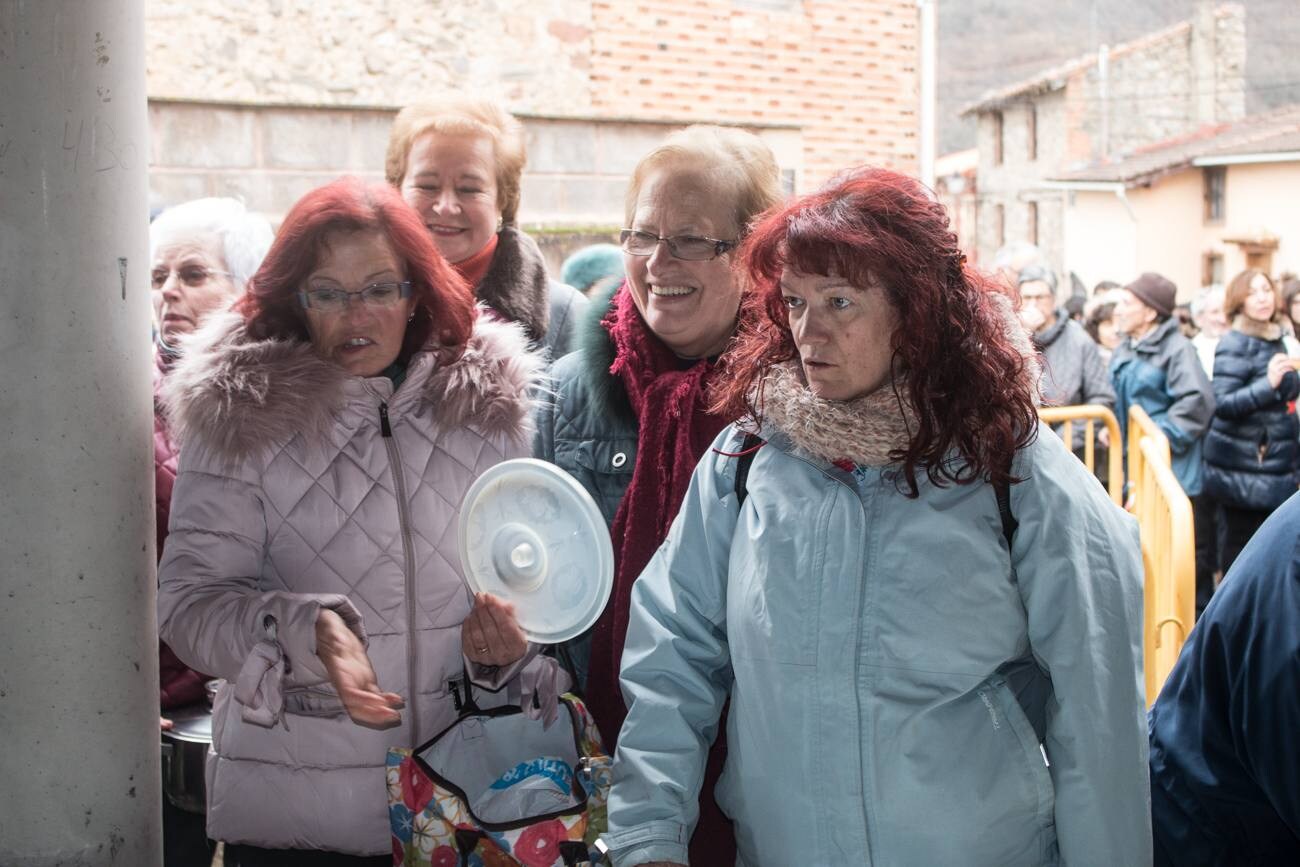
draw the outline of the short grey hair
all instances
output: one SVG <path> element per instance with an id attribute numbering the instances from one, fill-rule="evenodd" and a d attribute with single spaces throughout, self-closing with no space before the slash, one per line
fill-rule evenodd
<path id="1" fill-rule="evenodd" d="M 1190 312 L 1194 321 L 1204 314 L 1206 305 L 1215 298 L 1222 304 L 1226 294 L 1226 288 L 1220 284 L 1212 284 L 1203 288 L 1190 303 Z"/>
<path id="2" fill-rule="evenodd" d="M 162 243 L 199 235 L 214 235 L 220 240 L 226 269 L 242 290 L 258 268 L 275 238 L 270 223 L 261 215 L 250 211 L 237 199 L 225 197 L 210 197 L 188 201 L 164 210 L 150 225 L 150 256 L 151 262 Z"/>

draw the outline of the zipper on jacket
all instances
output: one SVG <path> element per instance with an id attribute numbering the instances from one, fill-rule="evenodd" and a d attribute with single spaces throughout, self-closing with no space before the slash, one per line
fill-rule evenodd
<path id="1" fill-rule="evenodd" d="M 805 464 L 835 484 L 847 488 L 861 510 L 863 520 L 862 561 L 858 609 L 855 622 L 859 625 L 855 632 L 854 651 L 854 678 L 855 692 L 860 691 L 862 639 L 861 625 L 865 615 L 865 600 L 868 576 L 868 544 L 870 533 L 871 516 L 861 488 L 855 483 L 848 482 L 834 475 L 826 469 L 805 458 L 790 452 L 783 452 L 787 457 Z M 867 848 L 862 854 L 864 858 L 864 867 L 872 867 L 870 848 L 872 841 L 872 823 L 868 812 L 867 789 L 863 785 L 861 802 Z M 862 747 L 862 738 L 859 734 L 857 747 L 859 755 L 859 774 L 865 773 L 867 760 Z M 858 716 L 861 721 L 861 706 L 859 698 Z"/>
<path id="2" fill-rule="evenodd" d="M 411 748 L 418 746 L 420 729 L 418 665 L 414 584 L 414 561 L 410 525 L 410 518 L 402 464 L 399 450 L 390 425 L 387 402 L 382 400 L 379 405 L 380 429 L 389 456 L 398 508 L 404 559 L 404 578 L 407 615 L 407 653 L 411 711 Z"/>

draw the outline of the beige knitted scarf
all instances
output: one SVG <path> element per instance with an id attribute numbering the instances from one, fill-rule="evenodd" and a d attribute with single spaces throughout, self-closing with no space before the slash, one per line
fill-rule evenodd
<path id="1" fill-rule="evenodd" d="M 848 401 L 822 399 L 809 390 L 798 360 L 792 360 L 772 367 L 762 384 L 761 402 L 758 407 L 765 421 L 789 437 L 795 447 L 809 455 L 830 462 L 849 460 L 858 465 L 879 467 L 891 464 L 889 452 L 907 448 L 916 425 L 905 381 L 896 380 L 895 385 L 886 384 L 867 395 Z"/>

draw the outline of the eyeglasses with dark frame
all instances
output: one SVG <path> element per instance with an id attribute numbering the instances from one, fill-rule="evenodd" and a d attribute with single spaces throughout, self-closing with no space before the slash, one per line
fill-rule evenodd
<path id="1" fill-rule="evenodd" d="M 735 248 L 738 244 L 738 240 L 723 240 L 700 236 L 683 235 L 668 237 L 658 236 L 649 232 L 625 228 L 620 232 L 620 243 L 623 250 L 630 254 L 638 256 L 649 256 L 654 253 L 660 242 L 667 244 L 670 255 L 677 259 L 689 261 L 701 261 L 714 259 Z"/>
<path id="2" fill-rule="evenodd" d="M 372 283 L 360 290 L 350 291 L 332 287 L 321 287 L 298 291 L 298 300 L 304 308 L 325 312 L 338 312 L 344 310 L 355 296 L 366 306 L 380 308 L 392 307 L 402 299 L 410 297 L 413 284 L 409 281 Z"/>

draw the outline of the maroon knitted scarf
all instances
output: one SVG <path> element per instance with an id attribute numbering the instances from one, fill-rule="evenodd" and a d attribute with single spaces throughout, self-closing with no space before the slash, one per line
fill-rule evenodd
<path id="1" fill-rule="evenodd" d="M 666 536 L 687 491 L 694 467 L 727 422 L 705 411 L 707 385 L 715 366 L 711 359 L 687 360 L 677 357 L 647 328 L 625 283 L 614 296 L 610 311 L 601 322 L 612 338 L 617 353 L 609 371 L 621 379 L 639 424 L 637 455 L 631 483 L 619 505 L 611 530 L 616 562 L 612 598 L 594 628 L 587 695 L 607 748 L 612 753 L 626 713 L 619 686 L 620 663 L 627 629 L 632 586 Z"/>

